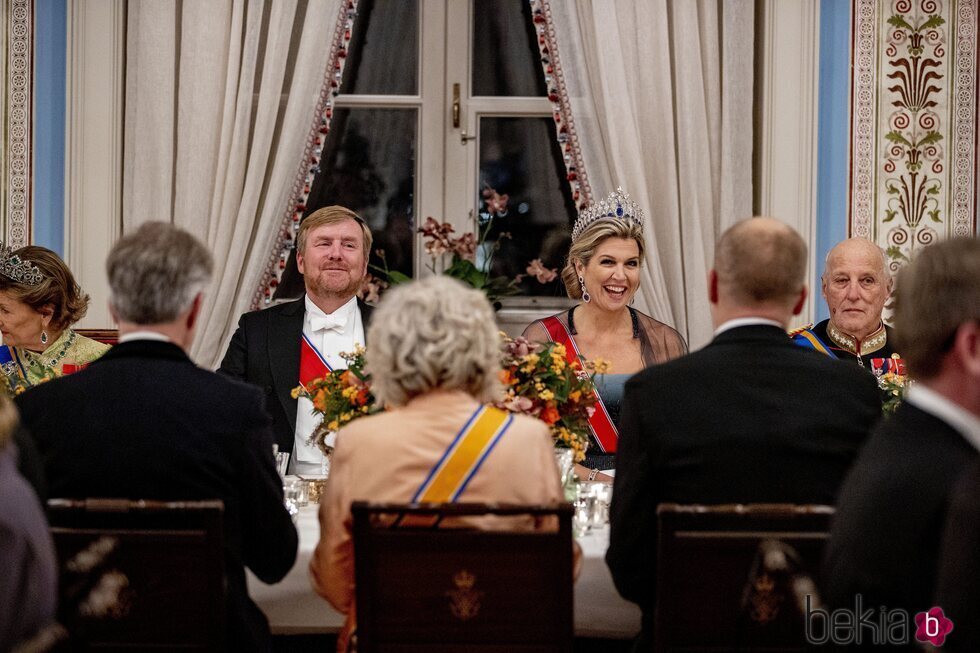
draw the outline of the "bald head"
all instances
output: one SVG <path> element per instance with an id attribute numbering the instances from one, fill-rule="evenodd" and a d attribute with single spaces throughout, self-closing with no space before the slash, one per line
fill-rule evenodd
<path id="1" fill-rule="evenodd" d="M 822 291 L 830 313 L 830 321 L 836 328 L 859 339 L 863 339 L 881 327 L 881 312 L 891 292 L 892 280 L 887 269 L 887 259 L 882 249 L 867 239 L 854 237 L 837 244 L 828 254 L 822 280 Z"/>
<path id="2" fill-rule="evenodd" d="M 883 250 L 868 239 L 860 237 L 853 237 L 840 242 L 834 246 L 827 255 L 825 263 L 824 277 L 844 261 L 854 257 L 862 257 L 875 268 L 877 272 L 883 276 L 887 274 L 887 259 Z"/>
<path id="3" fill-rule="evenodd" d="M 756 309 L 764 307 L 776 307 L 787 310 L 786 318 L 805 290 L 805 282 L 807 247 L 804 241 L 792 228 L 773 218 L 757 217 L 739 222 L 724 233 L 716 246 L 714 272 L 717 284 L 717 304 L 742 309 Z"/>

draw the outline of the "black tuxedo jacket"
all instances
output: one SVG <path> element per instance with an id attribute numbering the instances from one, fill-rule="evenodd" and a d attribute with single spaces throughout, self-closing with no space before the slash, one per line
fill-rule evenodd
<path id="1" fill-rule="evenodd" d="M 297 401 L 290 393 L 299 383 L 300 344 L 305 314 L 305 298 L 300 299 L 242 315 L 218 371 L 259 387 L 264 392 L 266 409 L 272 417 L 272 430 L 280 451 L 291 452 L 294 444 L 296 425 Z M 366 334 L 373 308 L 359 300 L 357 302 Z"/>
<path id="2" fill-rule="evenodd" d="M 715 504 L 759 502 L 834 503 L 839 485 L 881 410 L 875 379 L 859 367 L 797 346 L 778 326 L 754 325 L 723 331 L 704 349 L 642 371 L 628 381 L 625 388 L 611 516 L 611 537 L 606 559 L 619 592 L 644 610 L 644 639 L 652 632 L 657 531 L 656 505 L 663 502 Z"/>
<path id="3" fill-rule="evenodd" d="M 940 568 L 934 605 L 942 606 L 945 615 L 954 622 L 955 638 L 951 634 L 944 645 L 943 653 L 975 653 L 980 650 L 980 585 L 977 581 L 980 576 L 980 462 L 962 474 L 951 501 L 939 559 Z"/>
<path id="4" fill-rule="evenodd" d="M 269 419 L 262 406 L 261 394 L 251 386 L 197 367 L 176 344 L 144 340 L 118 344 L 83 371 L 36 386 L 15 399 L 24 423 L 33 434 L 42 457 L 51 497 L 110 497 L 180 501 L 218 499 L 224 502 L 225 560 L 228 600 L 228 650 L 269 651 L 269 633 L 266 618 L 247 595 L 244 565 L 265 582 L 277 582 L 290 570 L 296 557 L 298 537 L 284 504 L 281 481 L 274 467 Z"/>
<path id="5" fill-rule="evenodd" d="M 978 456 L 978 451 L 962 435 L 940 419 L 908 403 L 903 403 L 895 414 L 880 422 L 841 488 L 840 500 L 824 565 L 824 592 L 827 603 L 834 607 L 854 607 L 855 593 L 861 593 L 864 607 L 904 608 L 913 614 L 932 608 L 939 560 L 940 541 L 950 499 L 958 478 Z"/>

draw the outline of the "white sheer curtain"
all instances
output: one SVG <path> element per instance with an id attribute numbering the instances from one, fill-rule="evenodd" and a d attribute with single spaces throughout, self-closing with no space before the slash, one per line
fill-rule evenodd
<path id="1" fill-rule="evenodd" d="M 753 0 L 578 0 L 573 4 L 552 0 L 551 16 L 574 121 L 595 200 L 621 185 L 646 211 L 647 254 L 636 306 L 679 329 L 693 349 L 710 341 L 712 331 L 705 276 L 712 260 L 714 241 L 727 226 L 752 213 Z"/>
<path id="2" fill-rule="evenodd" d="M 165 220 L 190 231 L 206 243 L 215 255 L 215 277 L 206 299 L 192 355 L 201 365 L 216 367 L 240 313 L 248 308 L 280 229 L 304 155 L 304 146 L 313 122 L 342 0 L 157 0 L 139 0 L 128 4 L 123 222 L 124 233 L 149 220 Z"/>

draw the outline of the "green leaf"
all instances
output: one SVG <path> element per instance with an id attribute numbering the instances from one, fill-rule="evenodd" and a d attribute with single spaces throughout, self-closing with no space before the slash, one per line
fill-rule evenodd
<path id="1" fill-rule="evenodd" d="M 891 246 L 885 251 L 889 258 L 897 260 L 901 260 L 907 262 L 909 261 L 908 257 L 904 255 L 898 246 Z"/>
<path id="2" fill-rule="evenodd" d="M 896 131 L 892 131 L 885 134 L 886 141 L 887 140 L 910 147 L 913 147 L 912 143 L 909 142 L 900 132 Z"/>
<path id="3" fill-rule="evenodd" d="M 939 132 L 934 130 L 929 132 L 920 140 L 916 144 L 916 146 L 921 146 L 931 144 L 942 140 L 942 136 Z"/>
<path id="4" fill-rule="evenodd" d="M 881 222 L 889 222 L 893 220 L 897 216 L 897 212 L 893 210 L 885 210 L 885 218 Z"/>
<path id="5" fill-rule="evenodd" d="M 486 284 L 487 275 L 476 267 L 471 261 L 459 257 L 455 257 L 452 263 L 444 272 L 445 274 L 477 289 L 483 289 Z"/>
<path id="6" fill-rule="evenodd" d="M 412 278 L 399 271 L 389 271 L 387 281 L 392 285 L 396 285 L 412 281 Z"/>
<path id="7" fill-rule="evenodd" d="M 939 210 L 935 210 L 933 211 L 929 211 L 928 214 L 933 221 L 939 223 L 943 222 L 942 221 L 939 216 Z"/>
<path id="8" fill-rule="evenodd" d="M 933 14 L 921 25 L 917 31 L 921 31 L 929 29 L 943 25 L 946 21 L 941 16 L 937 14 Z"/>
<path id="9" fill-rule="evenodd" d="M 914 27 L 904 20 L 903 16 L 895 14 L 891 16 L 887 19 L 887 23 L 892 26 L 898 28 L 903 28 L 912 31 L 916 31 Z"/>

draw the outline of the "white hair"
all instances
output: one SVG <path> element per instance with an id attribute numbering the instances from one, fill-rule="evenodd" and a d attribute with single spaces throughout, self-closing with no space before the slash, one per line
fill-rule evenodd
<path id="1" fill-rule="evenodd" d="M 109 253 L 106 265 L 111 292 L 110 303 L 122 320 L 136 324 L 158 324 L 171 322 L 190 307 L 195 297 L 207 287 L 212 274 L 213 260 L 207 248 L 188 232 L 163 222 L 148 222 L 118 241 Z"/>
<path id="2" fill-rule="evenodd" d="M 387 292 L 372 317 L 367 339 L 366 368 L 372 375 L 372 391 L 381 405 L 402 406 L 412 398 L 434 390 L 462 390 L 482 402 L 494 401 L 499 395 L 500 345 L 494 312 L 484 294 L 446 276 L 438 275 L 396 287 Z"/>

